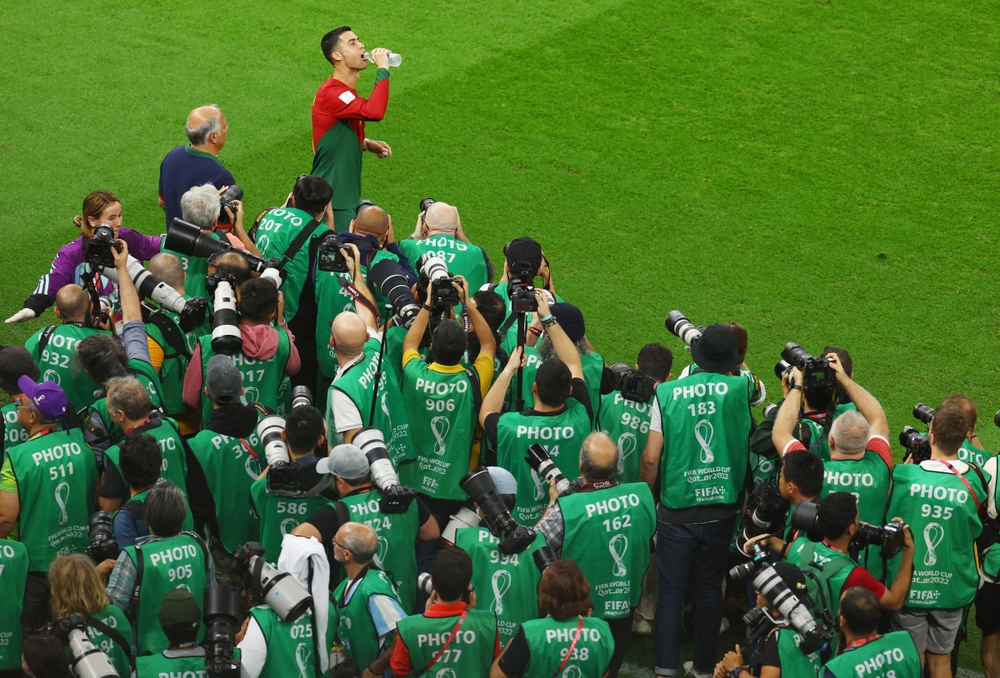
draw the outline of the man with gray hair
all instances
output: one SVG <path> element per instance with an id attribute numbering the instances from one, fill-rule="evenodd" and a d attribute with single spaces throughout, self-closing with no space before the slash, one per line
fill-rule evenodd
<path id="1" fill-rule="evenodd" d="M 643 482 L 617 483 L 619 451 L 615 442 L 605 432 L 593 432 L 585 439 L 579 452 L 579 465 L 583 484 L 577 492 L 561 496 L 553 482 L 550 488 L 550 506 L 536 527 L 559 558 L 573 559 L 590 582 L 595 604 L 592 616 L 608 621 L 616 646 L 607 674 L 612 678 L 618 675 L 630 639 L 633 613 L 639 602 L 642 580 L 650 561 L 650 542 L 656 529 L 655 504 L 649 485 Z"/>
<path id="2" fill-rule="evenodd" d="M 414 231 L 409 238 L 399 243 L 400 249 L 415 267 L 420 258 L 429 252 L 444 259 L 449 272 L 453 276 L 460 275 L 465 277 L 471 290 L 477 290 L 491 281 L 493 276 L 493 267 L 484 249 L 471 243 L 463 230 L 458 211 L 455 207 L 443 202 L 432 202 L 426 210 L 419 213 Z"/>
<path id="3" fill-rule="evenodd" d="M 158 192 L 159 205 L 165 212 L 167 227 L 171 224 L 174 218 L 181 217 L 181 197 L 190 187 L 209 182 L 219 189 L 234 185 L 235 181 L 232 174 L 226 169 L 218 158 L 219 153 L 226 143 L 229 129 L 226 119 L 217 105 L 211 104 L 194 109 L 187 118 L 186 129 L 190 144 L 177 146 L 169 152 L 161 163 Z"/>
<path id="4" fill-rule="evenodd" d="M 843 387 L 858 409 L 843 412 L 833 423 L 828 436 L 831 460 L 824 463 L 824 483 L 820 496 L 824 497 L 832 492 L 841 491 L 853 494 L 858 498 L 859 520 L 880 526 L 885 522 L 893 460 L 888 439 L 888 422 L 879 402 L 845 373 L 835 354 L 826 354 L 836 375 L 838 385 Z M 801 400 L 801 386 L 796 386 L 790 390 L 775 419 L 772 440 L 784 459 L 790 452 L 805 450 L 805 446 L 793 437 Z M 869 546 L 859 553 L 857 561 L 878 579 L 882 573 L 882 561 L 875 546 Z M 802 384 L 802 374 L 798 368 L 793 368 L 792 381 L 796 384 Z"/>

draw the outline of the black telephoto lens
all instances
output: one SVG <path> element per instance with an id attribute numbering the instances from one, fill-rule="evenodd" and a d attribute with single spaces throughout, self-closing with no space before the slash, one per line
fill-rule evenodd
<path id="1" fill-rule="evenodd" d="M 921 402 L 915 405 L 913 411 L 913 416 L 924 423 L 929 425 L 933 418 L 936 410 Z"/>

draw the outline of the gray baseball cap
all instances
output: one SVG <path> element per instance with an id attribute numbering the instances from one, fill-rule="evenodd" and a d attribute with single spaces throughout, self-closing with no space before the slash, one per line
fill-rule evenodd
<path id="1" fill-rule="evenodd" d="M 328 457 L 319 459 L 316 464 L 316 470 L 320 473 L 326 473 L 349 480 L 355 480 L 367 476 L 370 471 L 368 459 L 360 448 L 351 444 L 342 444 L 333 448 Z"/>
<path id="2" fill-rule="evenodd" d="M 243 375 L 236 367 L 231 358 L 225 355 L 214 355 L 208 364 L 206 381 L 205 385 L 212 400 L 220 405 L 236 402 L 243 390 Z"/>
<path id="3" fill-rule="evenodd" d="M 499 495 L 517 495 L 517 485 L 515 477 L 507 470 L 498 466 L 489 466 L 487 469 Z"/>

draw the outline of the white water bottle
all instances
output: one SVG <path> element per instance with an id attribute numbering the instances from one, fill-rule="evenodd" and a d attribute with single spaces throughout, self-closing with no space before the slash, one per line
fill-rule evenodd
<path id="1" fill-rule="evenodd" d="M 388 55 L 389 66 L 395 68 L 400 66 L 402 59 L 401 55 L 396 53 L 390 52 Z M 374 60 L 370 52 L 365 51 L 363 55 L 366 60 L 374 64 Z"/>

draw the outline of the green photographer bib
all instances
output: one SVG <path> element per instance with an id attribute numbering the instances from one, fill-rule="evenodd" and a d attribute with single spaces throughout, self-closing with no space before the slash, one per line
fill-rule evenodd
<path id="1" fill-rule="evenodd" d="M 976 473 L 958 461 L 947 462 L 961 473 L 961 477 L 950 471 L 938 460 L 931 460 L 918 464 L 897 465 L 893 471 L 893 490 L 887 515 L 902 517 L 911 527 L 915 540 L 914 571 L 905 607 L 945 609 L 962 607 L 972 602 L 979 584 L 978 562 L 975 541 L 983 529 L 975 503 L 963 479 L 968 482 L 979 502 L 986 503 L 987 493 Z M 901 554 L 890 561 L 887 568 L 889 581 L 894 578 L 901 560 Z"/>
<path id="2" fill-rule="evenodd" d="M 18 485 L 20 541 L 27 547 L 30 561 L 29 572 L 47 571 L 51 562 L 58 556 L 74 553 L 84 553 L 89 542 L 87 527 L 89 518 L 94 511 L 96 472 L 95 457 L 78 428 L 67 431 L 55 431 L 32 439 L 11 449 L 9 456 Z"/>
<path id="3" fill-rule="evenodd" d="M 49 328 L 42 328 L 27 340 L 24 345 L 41 371 L 40 381 L 52 381 L 62 387 L 73 410 L 79 410 L 89 405 L 95 400 L 94 393 L 102 387 L 88 376 L 81 365 L 75 359 L 75 353 L 80 342 L 91 335 L 100 334 L 111 336 L 109 332 L 86 327 L 79 323 L 67 323 L 55 327 L 48 336 L 47 341 L 42 340 Z"/>
<path id="4" fill-rule="evenodd" d="M 802 640 L 801 635 L 791 628 L 786 627 L 778 629 L 775 633 L 776 638 L 772 638 L 770 642 L 778 642 L 778 652 L 781 664 L 781 674 L 785 676 L 793 676 L 797 678 L 818 678 L 822 675 L 823 663 L 818 651 L 806 655 L 800 648 Z"/>
<path id="5" fill-rule="evenodd" d="M 546 545 L 544 536 L 539 533 L 532 544 L 524 551 L 518 554 L 505 554 L 499 551 L 499 540 L 484 527 L 460 528 L 456 534 L 455 545 L 467 552 L 471 558 L 473 565 L 471 582 L 476 591 L 477 607 L 491 612 L 496 615 L 496 624 L 503 647 L 513 638 L 522 623 L 538 618 L 537 586 L 540 579 L 540 572 L 533 564 L 533 554 L 537 549 Z"/>
<path id="6" fill-rule="evenodd" d="M 239 545 L 258 540 L 260 530 L 260 520 L 254 516 L 250 506 L 251 487 L 260 475 L 266 465 L 261 444 L 255 429 L 246 439 L 231 437 L 206 429 L 187 441 L 190 449 L 202 468 L 209 490 L 214 500 L 220 539 L 225 550 L 232 554 Z M 258 410 L 258 421 L 264 417 Z"/>
<path id="7" fill-rule="evenodd" d="M 427 253 L 443 259 L 452 278 L 461 274 L 467 280 L 470 291 L 474 292 L 489 282 L 488 273 L 484 251 L 481 247 L 465 242 L 447 234 L 438 234 L 421 240 L 407 239 L 399 242 L 400 249 L 416 270 L 421 257 Z"/>
<path id="8" fill-rule="evenodd" d="M 818 618 L 824 609 L 828 609 L 833 619 L 838 619 L 840 599 L 844 585 L 857 563 L 847 554 L 832 548 L 823 543 L 812 542 L 804 536 L 793 541 L 785 560 L 801 569 L 806 576 L 807 590 L 814 604 L 812 612 Z M 831 643 L 831 647 L 836 650 L 837 637 Z"/>
<path id="9" fill-rule="evenodd" d="M 164 353 L 160 374 L 160 379 L 163 390 L 163 403 L 168 414 L 173 415 L 184 414 L 189 409 L 183 398 L 183 383 L 190 356 L 181 352 L 169 342 L 151 314 L 151 320 L 146 322 L 146 330 L 150 339 L 160 346 Z M 185 333 L 180 327 L 178 314 L 161 308 L 155 314 L 164 318 L 166 322 L 174 326 L 176 336 L 183 339 L 185 348 L 188 354 L 193 353 L 201 334 Z"/>
<path id="10" fill-rule="evenodd" d="M 255 512 L 255 523 L 259 526 L 258 533 L 253 539 L 259 542 L 264 550 L 264 558 L 272 562 L 276 561 L 280 552 L 283 537 L 290 533 L 322 507 L 334 504 L 328 499 L 320 495 L 309 497 L 285 497 L 268 492 L 265 477 L 251 483 L 250 494 Z"/>
<path id="11" fill-rule="evenodd" d="M 967 439 L 963 441 L 958 451 L 958 459 L 966 463 L 972 463 L 982 468 L 992 456 L 988 451 L 977 448 Z"/>
<path id="12" fill-rule="evenodd" d="M 400 468 L 404 483 L 419 492 L 435 499 L 464 500 L 467 496 L 459 485 L 459 481 L 469 470 L 475 418 L 475 398 L 472 383 L 462 366 L 455 366 L 457 371 L 441 372 L 433 370 L 420 358 L 409 360 L 404 368 L 401 391 L 410 425 L 409 429 L 416 452 L 416 462 Z"/>
<path id="13" fill-rule="evenodd" d="M 22 641 L 21 618 L 29 560 L 26 547 L 22 543 L 8 539 L 0 540 L 0 598 L 4 603 L 0 610 L 0 670 L 12 670 L 21 668 L 21 649 Z"/>
<path id="14" fill-rule="evenodd" d="M 656 529 L 655 503 L 648 485 L 644 483 L 618 484 L 594 491 L 578 492 L 558 499 L 566 528 L 561 557 L 575 560 L 590 582 L 594 616 L 606 619 L 626 617 L 639 602 L 642 580 L 650 559 L 650 541 Z"/>
<path id="15" fill-rule="evenodd" d="M 497 427 L 497 465 L 509 470 L 517 481 L 517 493 L 516 506 L 513 514 L 518 523 L 524 525 L 534 525 L 542 515 L 549 502 L 549 485 L 525 462 L 528 447 L 536 443 L 541 444 L 547 451 L 551 459 L 569 480 L 579 477 L 579 452 L 583 442 L 590 431 L 590 419 L 584 406 L 574 399 L 568 399 L 565 410 L 555 415 L 527 415 L 523 413 L 511 412 L 501 415 Z"/>
<path id="16" fill-rule="evenodd" d="M 206 659 L 205 655 L 199 656 L 167 657 L 161 652 L 153 655 L 137 657 L 136 662 L 136 678 L 210 678 L 206 668 Z M 119 674 L 120 676 L 129 674 Z"/>
<path id="17" fill-rule="evenodd" d="M 574 617 L 561 621 L 548 617 L 525 622 L 523 628 L 529 651 L 529 659 L 523 674 L 524 678 L 550 678 L 555 675 L 568 678 L 575 677 L 600 678 L 608 668 L 614 649 L 614 640 L 607 622 L 596 617 L 584 617 L 582 626 L 579 630 L 579 638 L 569 658 L 565 659 L 578 632 L 580 617 Z M 563 665 L 563 672 L 557 671 Z"/>
<path id="18" fill-rule="evenodd" d="M 282 259 L 288 248 L 303 229 L 308 228 L 314 217 L 304 211 L 293 207 L 278 207 L 267 212 L 259 224 L 255 236 L 256 244 L 264 259 L 273 258 Z M 285 278 L 281 288 L 284 298 L 284 318 L 290 322 L 296 315 L 302 291 L 309 273 L 311 241 L 321 237 L 330 230 L 321 222 L 313 231 L 293 258 L 284 265 Z"/>
<path id="19" fill-rule="evenodd" d="M 96 627 L 89 624 L 87 631 L 91 641 L 98 649 L 107 654 L 119 676 L 129 676 L 131 672 L 129 661 L 130 647 L 124 647 Z M 92 618 L 118 632 L 127 643 L 131 644 L 133 637 L 131 627 L 125 614 L 115 604 L 109 604 L 100 612 L 94 614 Z"/>
<path id="20" fill-rule="evenodd" d="M 891 478 L 891 472 L 883 459 L 876 452 L 866 451 L 862 458 L 851 460 L 826 461 L 824 465 L 824 484 L 820 496 L 824 497 L 833 492 L 847 492 L 853 494 L 857 500 L 860 520 L 876 526 L 884 526 L 886 519 L 886 509 Z M 875 545 L 869 545 L 859 553 L 858 560 L 876 579 L 881 579 L 883 568 L 880 554 L 881 548 Z"/>
<path id="21" fill-rule="evenodd" d="M 372 562 L 390 576 L 397 590 L 401 606 L 404 611 L 412 610 L 416 601 L 416 589 L 417 569 L 415 545 L 420 527 L 417 502 L 412 502 L 403 514 L 385 514 L 380 509 L 378 501 L 381 496 L 377 490 L 345 497 L 340 501 L 348 507 L 352 521 L 364 523 L 373 529 L 377 537 L 378 546 Z"/>
<path id="22" fill-rule="evenodd" d="M 847 649 L 843 654 L 830 660 L 826 665 L 826 670 L 836 678 L 906 678 L 920 678 L 922 671 L 920 664 L 920 657 L 910 633 L 899 631 L 886 634 L 853 649 Z"/>
<path id="23" fill-rule="evenodd" d="M 438 617 L 427 617 L 423 615 L 410 616 L 399 621 L 398 630 L 400 638 L 409 650 L 411 662 L 416 672 L 434 662 L 426 676 L 488 676 L 493 660 L 493 653 L 497 631 L 496 618 L 490 611 L 470 608 L 459 626 L 460 616 Z M 450 637 L 452 641 L 444 648 Z"/>
<path id="24" fill-rule="evenodd" d="M 291 343 L 288 333 L 280 326 L 277 330 L 278 338 L 278 347 L 274 355 L 266 360 L 251 359 L 240 351 L 231 357 L 234 364 L 243 375 L 244 393 L 242 398 L 245 403 L 257 402 L 276 411 L 281 416 L 290 409 L 290 390 L 283 388 L 285 368 L 290 355 Z M 202 373 L 202 385 L 207 383 L 207 367 L 212 357 L 216 355 L 211 346 L 211 335 L 200 337 Z M 213 412 L 213 405 L 206 395 L 202 392 L 202 422 L 210 421 Z"/>
<path id="25" fill-rule="evenodd" d="M 619 390 L 602 396 L 597 428 L 604 431 L 615 441 L 619 451 L 619 466 L 617 479 L 624 483 L 638 482 L 641 458 L 648 437 L 653 403 L 652 397 L 646 404 L 625 399 Z"/>
<path id="26" fill-rule="evenodd" d="M 266 658 L 258 678 L 320 678 L 319 653 L 328 653 L 333 645 L 338 623 L 337 611 L 332 603 L 328 603 L 329 607 L 328 621 L 325 638 L 318 638 L 313 614 L 309 614 L 294 622 L 282 621 L 267 605 L 261 605 L 251 609 L 250 613 L 260 628 L 266 644 Z"/>
<path id="27" fill-rule="evenodd" d="M 2 414 L 5 426 L 4 431 L 4 437 L 2 445 L 2 453 L 0 453 L 0 462 L 2 462 L 4 454 L 13 446 L 18 445 L 27 441 L 29 436 L 27 432 L 18 424 L 17 406 L 17 402 L 13 402 L 0 408 L 0 414 Z"/>
<path id="28" fill-rule="evenodd" d="M 752 385 L 745 377 L 698 372 L 681 380 L 669 381 L 657 387 L 657 399 L 661 412 L 663 448 L 660 465 L 661 483 L 661 502 L 667 509 L 682 509 L 706 505 L 736 503 L 743 487 L 749 460 L 749 433 L 751 424 L 749 398 Z"/>
<path id="29" fill-rule="evenodd" d="M 149 393 L 152 408 L 163 408 L 162 389 L 159 378 L 151 364 L 143 360 L 135 359 L 130 359 L 127 364 L 127 370 L 130 375 L 136 378 Z M 87 416 L 96 413 L 100 418 L 108 434 L 112 444 L 118 444 L 122 442 L 125 434 L 111 419 L 107 406 L 106 397 L 102 397 L 93 402 L 88 409 Z"/>
<path id="30" fill-rule="evenodd" d="M 383 572 L 369 568 L 365 570 L 361 581 L 357 583 L 349 579 L 343 580 L 334 593 L 339 618 L 337 635 L 344 646 L 345 654 L 348 659 L 355 659 L 361 667 L 369 667 L 379 655 L 379 640 L 376 628 L 368 608 L 370 597 L 377 595 L 383 595 L 399 600 L 389 577 Z M 345 603 L 344 599 L 350 586 L 350 597 Z"/>

